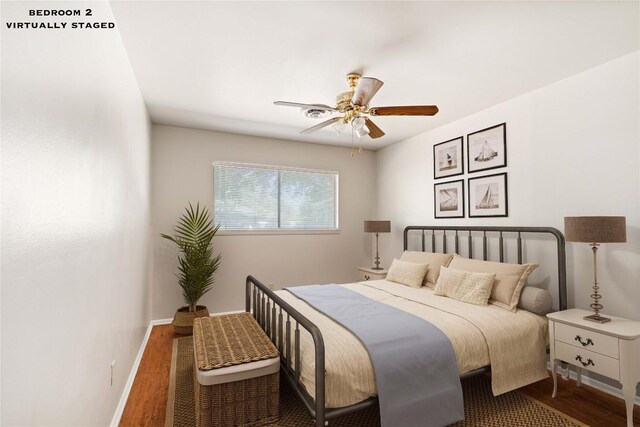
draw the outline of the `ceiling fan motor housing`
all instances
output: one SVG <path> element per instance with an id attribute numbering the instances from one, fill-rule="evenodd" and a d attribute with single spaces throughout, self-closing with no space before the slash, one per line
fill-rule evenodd
<path id="1" fill-rule="evenodd" d="M 331 113 L 330 111 L 325 109 L 321 108 L 314 107 L 314 108 L 303 109 L 303 112 L 306 117 L 314 119 L 319 119 L 324 118 L 330 115 Z"/>

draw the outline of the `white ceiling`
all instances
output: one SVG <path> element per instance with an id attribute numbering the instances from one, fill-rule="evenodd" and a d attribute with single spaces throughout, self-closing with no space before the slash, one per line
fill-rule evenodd
<path id="1" fill-rule="evenodd" d="M 277 100 L 335 105 L 335 95 L 348 89 L 343 76 L 357 70 L 386 82 L 370 106 L 438 104 L 440 111 L 435 117 L 377 117 L 375 122 L 387 135 L 377 140 L 366 138 L 365 148 L 377 149 L 434 128 L 639 49 L 639 2 L 394 2 L 271 2 L 157 1 L 127 2 L 111 1 L 113 12 L 153 122 L 173 125 L 326 144 L 350 146 L 351 134 L 339 136 L 329 127 L 308 136 L 298 132 L 319 122 L 303 116 L 298 109 L 272 105 Z"/>

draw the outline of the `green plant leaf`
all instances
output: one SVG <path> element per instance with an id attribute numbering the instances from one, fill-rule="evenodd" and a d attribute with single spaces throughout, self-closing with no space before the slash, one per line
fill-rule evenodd
<path id="1" fill-rule="evenodd" d="M 178 284 L 180 285 L 185 302 L 192 308 L 196 307 L 198 300 L 212 288 L 215 274 L 221 262 L 221 253 L 213 258 L 213 246 L 212 241 L 218 230 L 220 225 L 214 226 L 207 207 L 202 207 L 197 203 L 195 209 L 190 202 L 174 228 L 173 236 L 160 233 L 162 237 L 175 243 L 180 252 L 178 256 Z"/>

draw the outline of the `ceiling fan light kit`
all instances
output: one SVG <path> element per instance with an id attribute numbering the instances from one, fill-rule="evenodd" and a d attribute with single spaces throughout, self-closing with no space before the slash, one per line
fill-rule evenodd
<path id="1" fill-rule="evenodd" d="M 378 91 L 384 83 L 378 79 L 370 77 L 363 77 L 357 73 L 349 73 L 346 78 L 349 90 L 339 94 L 336 98 L 336 106 L 332 107 L 324 104 L 310 104 L 282 101 L 275 101 L 274 105 L 298 107 L 306 117 L 317 119 L 325 118 L 334 113 L 340 113 L 340 117 L 333 117 L 300 132 L 304 134 L 308 134 L 333 124 L 334 130 L 340 135 L 346 124 L 350 123 L 353 130 L 360 137 L 368 135 L 372 138 L 380 138 L 386 134 L 367 116 L 431 116 L 437 114 L 439 108 L 433 105 L 419 106 L 369 107 L 369 102 Z"/>
<path id="2" fill-rule="evenodd" d="M 370 133 L 368 128 L 365 126 L 355 130 L 356 133 L 359 138 L 360 138 L 369 134 Z"/>
<path id="3" fill-rule="evenodd" d="M 344 129 L 346 125 L 346 122 L 343 120 L 338 120 L 333 126 L 334 129 L 338 135 L 342 135 L 341 134 Z"/>
<path id="4" fill-rule="evenodd" d="M 360 116 L 359 116 L 352 118 L 351 123 L 352 127 L 356 130 L 358 130 L 362 129 L 365 125 L 365 121 L 364 117 Z"/>

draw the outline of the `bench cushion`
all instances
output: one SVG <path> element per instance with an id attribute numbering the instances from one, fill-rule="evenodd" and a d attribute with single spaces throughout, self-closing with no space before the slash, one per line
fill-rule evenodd
<path id="1" fill-rule="evenodd" d="M 203 385 L 214 385 L 245 380 L 250 378 L 272 374 L 279 371 L 280 363 L 279 357 L 273 358 L 216 369 L 208 371 L 197 370 L 196 376 L 199 383 Z"/>

